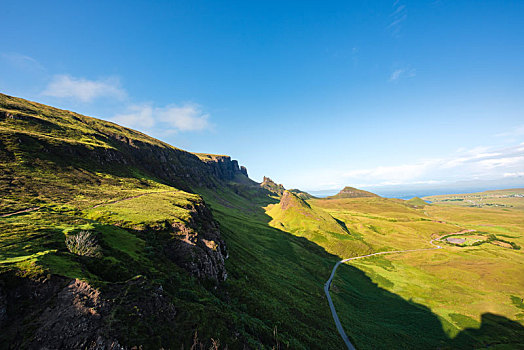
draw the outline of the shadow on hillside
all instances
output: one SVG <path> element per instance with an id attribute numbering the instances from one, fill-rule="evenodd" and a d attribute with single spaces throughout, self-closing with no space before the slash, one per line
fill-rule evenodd
<path id="1" fill-rule="evenodd" d="M 348 335 L 358 349 L 386 349 L 403 348 L 430 349 L 434 348 L 445 349 L 475 349 L 505 344 L 517 349 L 524 344 L 524 326 L 503 316 L 489 313 L 483 314 L 479 325 L 464 329 L 451 338 L 446 331 L 452 330 L 456 333 L 456 327 L 445 320 L 441 319 L 426 306 L 405 299 L 378 286 L 362 271 L 353 266 L 347 265 L 341 265 L 337 271 L 336 284 L 332 287 L 331 294 L 340 318 Z M 468 322 L 476 322 L 470 318 Z"/>
<path id="2" fill-rule="evenodd" d="M 378 286 L 362 271 L 352 266 L 343 264 L 339 268 L 331 292 L 336 309 L 347 334 L 357 349 L 475 349 L 504 344 L 513 348 L 523 347 L 524 329 L 522 325 L 503 316 L 487 313 L 483 314 L 480 324 L 457 332 L 457 327 L 441 319 L 426 306 L 405 299 Z M 317 289 L 322 290 L 324 282 L 328 279 L 332 266 L 342 258 L 329 253 L 322 247 L 303 237 L 298 237 L 286 232 L 269 226 L 271 219 L 262 208 L 252 206 L 247 210 L 241 210 L 245 216 L 251 214 L 253 219 L 265 226 L 264 230 L 270 230 L 291 244 L 299 245 L 309 252 L 321 257 L 324 262 Z M 330 331 L 338 337 L 325 296 L 322 296 L 326 311 L 324 323 L 332 325 Z M 259 266 L 260 269 L 269 269 L 268 273 L 277 274 L 278 268 L 272 266 L 271 260 L 267 266 Z M 296 275 L 311 273 L 312 269 L 302 263 L 303 271 L 296 270 Z M 256 247 L 264 250 L 263 254 L 271 255 L 273 247 L 268 244 L 266 247 Z M 297 322 L 306 322 L 302 310 L 295 315 Z M 288 261 L 301 260 L 299 256 L 287 256 Z M 221 198 L 222 203 L 214 201 L 213 206 L 222 205 L 225 199 Z M 464 316 L 470 323 L 475 321 Z M 294 276 L 285 278 L 297 280 Z M 301 285 L 290 287 L 300 289 Z M 231 205 L 227 211 L 233 210 Z M 450 332 L 457 335 L 449 336 Z M 276 320 L 267 320 L 268 323 Z M 251 198 L 246 198 L 252 203 Z"/>

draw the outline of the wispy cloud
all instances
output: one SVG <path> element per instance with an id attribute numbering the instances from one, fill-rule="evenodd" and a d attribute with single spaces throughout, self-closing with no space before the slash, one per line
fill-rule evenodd
<path id="1" fill-rule="evenodd" d="M 78 100 L 82 102 L 91 102 L 96 99 L 101 98 L 114 98 L 122 100 L 126 97 L 126 92 L 121 86 L 118 78 L 112 77 L 96 80 L 90 80 L 83 78 L 79 78 L 68 75 L 55 75 L 42 93 L 42 95 L 60 98 L 69 98 L 74 100 Z"/>
<path id="2" fill-rule="evenodd" d="M 209 114 L 203 112 L 200 105 L 192 103 L 187 103 L 180 105 L 171 104 L 165 107 L 154 107 L 150 105 L 131 105 L 126 113 L 119 114 L 112 118 L 112 121 L 127 126 L 158 134 L 160 133 L 167 134 L 182 131 L 199 131 L 211 128 L 209 121 Z"/>
<path id="3" fill-rule="evenodd" d="M 439 183 L 469 180 L 486 180 L 524 176 L 524 142 L 505 148 L 499 148 L 481 147 L 459 150 L 455 153 L 445 157 L 420 160 L 416 162 L 397 165 L 379 166 L 371 168 L 355 169 L 344 171 L 339 170 L 325 171 L 303 178 L 300 185 L 304 188 L 323 190 L 343 187 L 347 185 L 364 186 L 405 185 Z"/>
<path id="4" fill-rule="evenodd" d="M 402 24 L 408 18 L 406 5 L 402 4 L 398 0 L 393 3 L 393 11 L 390 15 L 390 22 L 387 27 L 393 37 L 398 38 L 401 32 Z"/>
<path id="5" fill-rule="evenodd" d="M 402 69 L 397 69 L 392 72 L 389 79 L 390 82 L 394 82 L 400 80 L 398 79 L 406 78 L 410 78 L 416 76 L 416 70 L 411 68 L 400 68 Z"/>
<path id="6" fill-rule="evenodd" d="M 15 67 L 19 69 L 28 70 L 38 70 L 43 71 L 44 67 L 34 58 L 23 54 L 17 53 L 1 53 L 0 56 L 2 60 Z"/>

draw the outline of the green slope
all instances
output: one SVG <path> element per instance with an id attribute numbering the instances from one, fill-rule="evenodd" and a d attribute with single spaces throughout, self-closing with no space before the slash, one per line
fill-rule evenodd
<path id="1" fill-rule="evenodd" d="M 417 248 L 434 234 L 454 232 L 455 222 L 472 213 L 448 213 L 435 206 L 429 207 L 434 216 L 400 202 L 372 196 L 353 198 L 304 200 L 278 186 L 270 186 L 275 192 L 262 188 L 247 177 L 247 172 L 227 156 L 188 153 L 132 130 L 107 122 L 4 95 L 0 95 L 0 256 L 0 310 L 7 310 L 0 318 L 0 348 L 23 348 L 44 346 L 36 339 L 49 339 L 57 330 L 46 326 L 67 322 L 99 325 L 103 335 L 127 347 L 140 346 L 145 349 L 170 349 L 191 348 L 196 330 L 203 348 L 211 347 L 211 339 L 220 340 L 221 348 L 238 349 L 251 348 L 340 349 L 344 346 L 335 328 L 322 288 L 334 265 L 340 258 L 394 248 Z M 344 265 L 338 270 L 332 291 L 333 298 L 349 336 L 359 349 L 422 348 L 479 348 L 486 344 L 515 343 L 522 331 L 521 326 L 505 318 L 487 316 L 479 323 L 468 322 L 465 310 L 452 317 L 435 313 L 424 304 L 424 299 L 410 300 L 405 293 L 411 289 L 403 281 L 426 276 L 386 259 L 377 259 L 376 264 L 363 261 L 358 268 Z M 82 315 L 66 318 L 67 312 L 58 313 L 66 284 L 77 278 L 87 282 L 105 297 L 107 310 L 87 302 L 84 309 L 99 316 L 88 322 Z M 73 255 L 66 247 L 65 238 L 86 229 L 94 234 L 100 247 L 100 254 L 92 257 Z M 206 271 L 206 257 L 224 250 L 226 281 L 203 278 L 198 272 Z M 516 235 L 521 225 L 520 215 L 502 217 L 508 224 L 495 233 Z M 180 241 L 206 250 L 206 256 L 191 253 L 172 256 Z M 443 223 L 439 216 L 454 215 L 450 223 Z M 518 251 L 502 251 L 505 255 L 517 257 Z M 416 266 L 426 266 L 426 262 L 412 258 Z M 399 274 L 399 283 L 391 276 L 396 271 L 408 273 Z M 77 302 L 98 294 L 79 295 Z M 471 325 L 479 329 L 468 332 L 462 330 Z M 48 316 L 53 314 L 62 316 L 52 322 Z M 35 210 L 4 216 L 25 209 Z M 88 330 L 76 336 L 90 336 Z M 58 346 L 54 347 L 77 348 L 82 346 Z M 174 307 L 175 313 L 163 312 Z"/>
<path id="2" fill-rule="evenodd" d="M 313 242 L 325 248 L 328 252 L 341 257 L 351 256 L 358 251 L 367 251 L 369 248 L 360 240 L 358 235 L 352 235 L 347 229 L 344 223 L 335 219 L 329 214 L 320 208 L 312 206 L 295 194 L 290 191 L 285 191 L 279 203 L 271 205 L 266 208 L 266 213 L 272 218 L 270 225 L 274 227 L 298 236 L 304 237 Z"/>
<path id="3" fill-rule="evenodd" d="M 213 338 L 230 349 L 269 348 L 277 345 L 300 349 L 327 347 L 338 348 L 341 342 L 331 321 L 329 311 L 324 307 L 320 285 L 336 259 L 309 242 L 270 227 L 262 207 L 275 202 L 268 193 L 246 177 L 245 172 L 227 156 L 195 155 L 172 147 L 138 132 L 107 122 L 0 94 L 0 164 L 1 216 L 29 208 L 36 210 L 0 218 L 0 308 L 6 294 L 8 300 L 19 292 L 16 285 L 45 290 L 51 275 L 54 288 L 61 288 L 68 279 L 83 279 L 113 300 L 123 293 L 128 295 L 103 318 L 104 332 L 126 346 L 141 345 L 146 349 L 191 347 L 195 330 L 204 346 L 209 347 Z M 43 332 L 46 325 L 39 320 L 47 308 L 53 309 L 58 297 L 54 293 L 38 303 L 24 299 L 7 307 L 8 324 L 0 321 L 0 348 L 32 346 L 35 332 Z M 186 241 L 209 245 L 210 251 L 227 247 L 226 267 L 228 278 L 220 283 L 198 277 L 193 268 L 202 269 L 200 256 L 171 256 L 171 245 Z M 92 232 L 100 248 L 100 256 L 82 257 L 68 252 L 64 238 L 86 230 Z M 176 316 L 173 320 L 163 319 L 161 313 L 152 311 L 148 315 L 149 290 L 161 288 L 168 302 L 175 306 Z M 196 241 L 214 222 L 205 213 L 204 207 L 210 207 L 220 227 L 221 237 L 207 236 Z M 138 279 L 145 285 L 131 294 L 125 291 Z M 305 267 L 298 263 L 307 258 Z"/>

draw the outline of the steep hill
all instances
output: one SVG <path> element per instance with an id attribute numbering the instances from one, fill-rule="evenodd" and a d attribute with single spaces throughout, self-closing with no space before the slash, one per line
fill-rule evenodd
<path id="1" fill-rule="evenodd" d="M 170 349 L 191 348 L 198 333 L 196 346 L 209 348 L 214 338 L 231 349 L 270 347 L 278 343 L 294 348 L 318 348 L 324 343 L 335 349 L 341 342 L 319 294 L 299 295 L 295 291 L 302 285 L 313 291 L 327 272 L 334 258 L 317 253 L 310 244 L 267 225 L 267 217 L 260 208 L 276 201 L 246 175 L 248 171 L 228 156 L 186 152 L 136 131 L 105 121 L 0 94 L 0 300 L 0 348 L 119 348 Z M 296 257 L 287 254 L 278 247 L 291 247 L 309 260 L 307 267 L 288 271 Z M 296 307 L 309 312 L 298 321 Z M 280 262 L 265 260 L 274 254 L 280 255 Z M 282 275 L 295 276 L 293 281 L 283 281 Z M 273 245 L 258 237 L 272 237 Z"/>
<path id="2" fill-rule="evenodd" d="M 326 248 L 328 252 L 342 256 L 348 256 L 357 248 L 368 248 L 347 230 L 346 226 L 342 222 L 335 219 L 329 214 L 320 208 L 312 206 L 295 194 L 286 190 L 283 194 L 279 203 L 271 205 L 266 208 L 266 212 L 272 219 L 269 225 L 291 233 L 301 236 Z M 350 242 L 350 244 L 341 244 L 341 242 Z"/>
<path id="3" fill-rule="evenodd" d="M 327 197 L 327 198 L 331 199 L 352 198 L 374 197 L 379 197 L 379 196 L 373 193 L 351 187 L 346 186 L 337 194 L 336 195 Z"/>

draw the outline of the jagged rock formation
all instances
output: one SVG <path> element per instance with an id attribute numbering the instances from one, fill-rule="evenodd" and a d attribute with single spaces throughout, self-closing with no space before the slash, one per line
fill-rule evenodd
<path id="1" fill-rule="evenodd" d="M 206 278 L 216 281 L 223 281 L 227 278 L 227 274 L 224 261 L 227 255 L 225 243 L 221 237 L 218 225 L 214 220 L 210 211 L 203 201 L 193 204 L 190 210 L 191 217 L 186 223 L 178 222 L 171 223 L 175 239 L 170 240 L 165 246 L 164 250 L 167 256 L 176 263 L 187 270 L 194 275 L 202 279 Z"/>
<path id="2" fill-rule="evenodd" d="M 279 196 L 282 196 L 285 190 L 284 186 L 281 184 L 276 184 L 273 180 L 268 177 L 264 176 L 263 181 L 259 186 Z"/>
<path id="3" fill-rule="evenodd" d="M 242 166 L 239 167 L 238 161 L 232 160 L 230 156 L 222 155 L 218 155 L 195 153 L 202 161 L 211 166 L 213 170 L 213 174 L 218 178 L 225 180 L 234 180 L 237 175 L 241 174 L 246 177 L 248 177 L 248 175 L 246 167 Z"/>
<path id="4" fill-rule="evenodd" d="M 347 186 L 337 194 L 336 195 L 327 197 L 327 198 L 331 199 L 352 198 L 373 197 L 379 197 L 379 196 L 371 192 L 366 191 Z"/>

